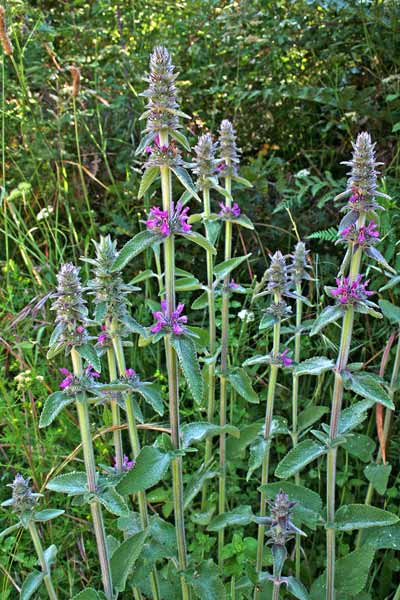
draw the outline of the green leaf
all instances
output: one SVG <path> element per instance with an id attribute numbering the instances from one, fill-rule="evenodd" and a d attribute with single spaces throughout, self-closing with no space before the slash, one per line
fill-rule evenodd
<path id="1" fill-rule="evenodd" d="M 335 364 L 332 360 L 326 357 L 320 356 L 318 357 L 310 358 L 296 365 L 292 373 L 299 376 L 304 375 L 319 375 L 325 372 L 334 368 Z"/>
<path id="2" fill-rule="evenodd" d="M 258 394 L 254 391 L 251 380 L 248 374 L 244 368 L 237 368 L 229 372 L 228 378 L 232 386 L 238 394 L 250 403 L 259 404 L 259 399 Z"/>
<path id="3" fill-rule="evenodd" d="M 239 506 L 231 511 L 229 512 L 225 512 L 213 518 L 211 522 L 206 529 L 209 531 L 218 531 L 223 529 L 229 526 L 244 526 L 249 524 L 254 521 L 254 517 L 251 506 L 247 505 Z"/>
<path id="4" fill-rule="evenodd" d="M 393 525 L 399 521 L 399 517 L 393 513 L 374 507 L 364 504 L 351 504 L 340 507 L 336 512 L 334 522 L 328 525 L 333 528 L 340 531 L 347 531 L 355 529 L 362 529 L 372 527 Z"/>
<path id="5" fill-rule="evenodd" d="M 342 434 L 346 433 L 352 430 L 364 421 L 368 417 L 367 412 L 374 404 L 373 400 L 362 400 L 364 401 L 357 402 L 348 408 L 343 410 L 341 414 L 339 425 L 339 433 Z"/>
<path id="6" fill-rule="evenodd" d="M 254 230 L 254 226 L 252 222 L 246 215 L 243 214 L 238 217 L 237 217 L 230 219 L 231 222 L 250 230 Z"/>
<path id="7" fill-rule="evenodd" d="M 187 233 L 178 233 L 183 237 L 188 240 L 200 246 L 210 252 L 214 255 L 216 254 L 216 250 L 209 240 L 200 234 L 194 231 Z"/>
<path id="8" fill-rule="evenodd" d="M 182 167 L 178 166 L 171 167 L 171 169 L 174 173 L 181 183 L 190 194 L 200 202 L 202 202 L 196 191 L 195 187 L 191 178 L 188 172 Z"/>
<path id="9" fill-rule="evenodd" d="M 20 528 L 22 524 L 19 522 L 18 522 L 14 524 L 1 531 L 0 532 L 0 540 L 9 535 L 14 531 L 15 531 Z M 4 506 L 4 503 L 2 503 L 1 506 Z"/>
<path id="10" fill-rule="evenodd" d="M 61 515 L 65 512 L 64 510 L 54 509 L 45 509 L 34 513 L 34 520 L 40 522 L 45 522 L 53 519 L 56 518 Z"/>
<path id="11" fill-rule="evenodd" d="M 160 172 L 158 167 L 154 166 L 155 167 L 148 167 L 145 171 L 142 177 L 138 193 L 138 199 L 142 198 L 147 190 L 159 175 Z"/>
<path id="12" fill-rule="evenodd" d="M 137 391 L 152 408 L 161 416 L 164 414 L 164 407 L 160 391 L 157 385 L 146 382 L 140 382 L 137 387 Z"/>
<path id="13" fill-rule="evenodd" d="M 35 570 L 30 573 L 26 578 L 21 588 L 19 599 L 22 600 L 29 600 L 32 596 L 39 588 L 44 578 L 44 574 L 41 572 Z"/>
<path id="14" fill-rule="evenodd" d="M 52 347 L 50 347 L 45 357 L 49 360 L 53 359 L 59 353 L 66 348 L 66 343 L 62 342 L 54 344 Z"/>
<path id="15" fill-rule="evenodd" d="M 200 310 L 206 308 L 208 304 L 208 293 L 204 292 L 192 303 L 191 308 L 194 310 Z"/>
<path id="16" fill-rule="evenodd" d="M 197 471 L 193 472 L 185 486 L 184 495 L 184 510 L 186 510 L 192 501 L 202 489 L 204 482 L 217 476 L 219 471 L 211 468 L 206 469 L 203 463 Z"/>
<path id="17" fill-rule="evenodd" d="M 171 459 L 170 454 L 161 452 L 156 448 L 152 446 L 144 446 L 141 450 L 136 459 L 136 463 L 133 469 L 129 470 L 116 488 L 119 493 L 124 495 L 136 493 L 150 488 L 161 480 L 169 466 Z"/>
<path id="18" fill-rule="evenodd" d="M 383 314 L 388 319 L 393 323 L 400 324 L 400 307 L 395 305 L 390 302 L 386 300 L 379 300 L 379 304 Z"/>
<path id="19" fill-rule="evenodd" d="M 148 335 L 147 329 L 136 321 L 134 318 L 129 315 L 124 315 L 126 316 L 122 317 L 121 322 L 127 327 L 129 331 L 140 335 L 146 338 Z"/>
<path id="20" fill-rule="evenodd" d="M 65 326 L 64 323 L 58 323 L 54 329 L 50 337 L 49 342 L 49 347 L 52 347 L 58 340 Z"/>
<path id="21" fill-rule="evenodd" d="M 322 406 L 310 406 L 307 408 L 298 415 L 298 431 L 301 432 L 310 427 L 316 422 L 320 420 L 323 415 L 329 412 L 328 407 Z"/>
<path id="22" fill-rule="evenodd" d="M 250 446 L 250 455 L 248 465 L 248 471 L 246 477 L 246 481 L 249 481 L 254 471 L 260 467 L 266 454 L 269 445 L 267 441 L 264 437 L 260 436 L 254 440 Z"/>
<path id="23" fill-rule="evenodd" d="M 125 591 L 126 582 L 127 578 L 142 550 L 144 544 L 148 535 L 148 531 L 142 531 L 125 540 L 114 553 L 110 562 L 113 585 L 116 591 L 121 592 Z"/>
<path id="24" fill-rule="evenodd" d="M 275 324 L 276 320 L 274 316 L 269 314 L 265 312 L 262 316 L 259 325 L 259 330 L 262 331 L 270 328 Z M 261 357 L 264 358 L 264 363 L 270 361 L 269 360 L 268 357 Z M 254 362 L 250 364 L 258 364 Z M 263 364 L 263 363 L 257 363 L 259 364 Z M 258 357 L 253 357 L 256 358 Z"/>
<path id="25" fill-rule="evenodd" d="M 319 494 L 301 485 L 297 485 L 291 482 L 281 482 L 263 485 L 259 489 L 265 493 L 268 499 L 274 499 L 281 489 L 288 495 L 290 501 L 297 502 L 292 510 L 293 518 L 298 526 L 304 523 L 310 528 L 315 529 L 317 524 L 321 521 L 321 514 L 323 503 Z"/>
<path id="26" fill-rule="evenodd" d="M 50 571 L 51 564 L 52 566 L 56 561 L 57 551 L 57 547 L 53 544 L 47 548 L 44 552 L 44 557 Z"/>
<path id="27" fill-rule="evenodd" d="M 149 247 L 156 243 L 160 243 L 162 241 L 159 235 L 147 230 L 142 231 L 137 234 L 122 247 L 110 269 L 113 272 L 120 271 L 124 267 L 135 257 Z"/>
<path id="28" fill-rule="evenodd" d="M 77 594 L 73 596 L 72 600 L 102 600 L 103 596 L 100 596 L 98 592 L 94 589 L 90 587 L 88 587 L 83 590 Z"/>
<path id="29" fill-rule="evenodd" d="M 250 257 L 252 253 L 250 253 L 245 256 L 237 257 L 226 260 L 219 264 L 214 267 L 214 274 L 217 279 L 222 280 L 226 277 L 236 268 Z"/>
<path id="30" fill-rule="evenodd" d="M 400 525 L 392 525 L 385 527 L 377 527 L 369 528 L 363 535 L 362 540 L 363 546 L 374 550 L 385 549 L 391 549 L 400 550 Z"/>
<path id="31" fill-rule="evenodd" d="M 244 186 L 249 188 L 253 187 L 253 184 L 251 182 L 244 178 L 240 176 L 236 175 L 232 175 L 231 177 L 233 181 L 234 181 Z"/>
<path id="32" fill-rule="evenodd" d="M 193 589 L 195 596 L 200 600 L 226 600 L 226 591 L 218 568 L 215 564 L 212 559 L 202 562 L 193 576 L 189 575 L 186 577 Z"/>
<path id="33" fill-rule="evenodd" d="M 200 442 L 207 438 L 223 433 L 227 433 L 238 438 L 240 434 L 239 430 L 234 426 L 230 425 L 222 426 L 206 422 L 193 422 L 188 424 L 184 424 L 181 428 L 182 445 L 184 449 L 188 447 L 194 442 Z"/>
<path id="34" fill-rule="evenodd" d="M 99 357 L 94 347 L 90 344 L 84 344 L 75 347 L 77 351 L 88 363 L 88 364 L 92 365 L 94 369 L 100 373 L 101 371 L 101 362 Z"/>
<path id="35" fill-rule="evenodd" d="M 202 289 L 202 286 L 197 278 L 193 277 L 188 277 L 184 278 L 180 278 L 176 280 L 175 290 L 178 292 L 181 291 L 193 291 L 197 290 Z"/>
<path id="36" fill-rule="evenodd" d="M 346 388 L 367 399 L 381 404 L 391 410 L 395 409 L 394 403 L 388 395 L 381 384 L 379 377 L 371 373 L 361 372 L 351 373 L 344 377 L 344 384 Z"/>
<path id="37" fill-rule="evenodd" d="M 343 444 L 342 447 L 346 450 L 352 455 L 358 458 L 364 462 L 368 462 L 372 460 L 372 456 L 374 452 L 376 444 L 370 437 L 363 434 L 356 433 L 349 436 Z"/>
<path id="38" fill-rule="evenodd" d="M 203 380 L 197 356 L 195 345 L 193 341 L 190 337 L 183 335 L 170 335 L 170 341 L 171 345 L 174 349 L 178 357 L 180 365 L 191 392 L 195 401 L 199 404 L 201 404 L 203 396 Z"/>
<path id="39" fill-rule="evenodd" d="M 46 489 L 57 492 L 66 493 L 71 496 L 76 495 L 85 494 L 87 491 L 87 477 L 85 472 L 74 472 L 59 475 L 50 480 L 46 486 Z"/>
<path id="40" fill-rule="evenodd" d="M 105 490 L 97 495 L 99 502 L 105 507 L 108 512 L 117 516 L 124 516 L 129 514 L 129 508 L 124 498 L 117 492 L 115 488 L 110 487 Z"/>
<path id="41" fill-rule="evenodd" d="M 285 479 L 292 477 L 310 463 L 327 452 L 326 446 L 312 440 L 305 440 L 290 450 L 280 462 L 275 471 L 276 478 L 277 477 Z"/>
<path id="42" fill-rule="evenodd" d="M 39 424 L 40 428 L 46 427 L 51 424 L 58 415 L 65 407 L 74 402 L 75 398 L 74 396 L 67 396 L 64 392 L 60 391 L 56 391 L 49 396 L 46 400 L 40 417 Z"/>
<path id="43" fill-rule="evenodd" d="M 306 589 L 303 584 L 294 577 L 290 576 L 286 578 L 286 583 L 288 591 L 299 600 L 309 600 L 309 595 Z"/>
<path id="44" fill-rule="evenodd" d="M 373 463 L 366 466 L 364 470 L 364 474 L 367 479 L 372 485 L 379 495 L 384 495 L 387 488 L 389 478 L 392 468 L 390 464 L 375 464 Z"/>
<path id="45" fill-rule="evenodd" d="M 141 140 L 139 144 L 136 149 L 135 154 L 136 156 L 142 154 L 146 147 L 152 144 L 157 134 L 156 132 L 152 131 L 148 133 L 141 139 Z"/>
<path id="46" fill-rule="evenodd" d="M 338 305 L 333 305 L 325 308 L 320 314 L 315 321 L 312 327 L 310 333 L 310 337 L 318 333 L 325 327 L 329 324 L 336 321 L 341 318 L 344 314 L 342 307 Z"/>
<path id="47" fill-rule="evenodd" d="M 168 132 L 173 139 L 174 139 L 180 144 L 189 152 L 190 152 L 191 148 L 189 142 L 184 134 L 180 131 L 172 129 L 168 129 Z"/>

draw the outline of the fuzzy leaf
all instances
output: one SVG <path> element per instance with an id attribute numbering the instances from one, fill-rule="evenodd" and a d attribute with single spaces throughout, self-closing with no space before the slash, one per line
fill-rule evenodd
<path id="1" fill-rule="evenodd" d="M 114 553 L 110 562 L 113 585 L 117 592 L 121 592 L 125 591 L 126 581 L 132 569 L 142 550 L 144 544 L 148 535 L 148 531 L 142 531 L 125 540 L 117 549 Z"/>
<path id="2" fill-rule="evenodd" d="M 192 303 L 191 308 L 194 310 L 200 310 L 206 308 L 208 304 L 208 293 L 204 292 Z"/>
<path id="3" fill-rule="evenodd" d="M 316 334 L 329 324 L 338 320 L 343 316 L 344 312 L 341 306 L 337 305 L 332 305 L 334 306 L 329 306 L 324 309 L 323 310 L 314 322 L 314 323 L 311 329 L 310 334 L 312 336 Z"/>
<path id="4" fill-rule="evenodd" d="M 201 200 L 196 191 L 195 187 L 191 178 L 188 172 L 184 168 L 179 166 L 177 166 L 170 168 L 188 192 L 197 200 L 201 203 Z"/>
<path id="5" fill-rule="evenodd" d="M 379 304 L 383 314 L 390 321 L 395 324 L 400 324 L 400 307 L 386 300 L 379 300 Z"/>
<path id="6" fill-rule="evenodd" d="M 373 527 L 368 529 L 363 535 L 362 540 L 363 546 L 376 550 L 383 549 L 391 549 L 400 550 L 400 525 L 392 525 L 385 527 Z"/>
<path id="7" fill-rule="evenodd" d="M 125 315 L 121 320 L 123 324 L 127 327 L 129 331 L 140 335 L 146 338 L 148 335 L 147 329 L 136 321 L 134 318 L 129 315 Z"/>
<path id="8" fill-rule="evenodd" d="M 117 492 L 115 488 L 111 487 L 96 495 L 99 501 L 105 508 L 109 512 L 117 516 L 125 516 L 129 514 L 129 508 L 124 498 Z"/>
<path id="9" fill-rule="evenodd" d="M 231 526 L 244 526 L 249 524 L 254 521 L 254 516 L 250 505 L 245 505 L 243 506 L 239 506 L 236 508 L 229 512 L 225 512 L 213 518 L 211 522 L 206 529 L 209 531 L 218 531 L 226 527 Z"/>
<path id="10" fill-rule="evenodd" d="M 388 395 L 381 384 L 381 381 L 379 377 L 371 373 L 361 372 L 352 373 L 345 377 L 344 378 L 344 384 L 347 389 L 350 389 L 359 395 L 367 399 L 381 404 L 391 410 L 395 409 L 394 403 Z"/>
<path id="11" fill-rule="evenodd" d="M 239 395 L 250 403 L 259 403 L 259 398 L 257 394 L 253 389 L 252 382 L 248 374 L 244 368 L 237 368 L 229 373 L 228 378 L 232 386 Z"/>
<path id="12" fill-rule="evenodd" d="M 375 464 L 373 463 L 366 466 L 364 470 L 364 474 L 369 482 L 370 482 L 379 495 L 384 495 L 387 488 L 389 478 L 392 468 L 390 464 Z"/>
<path id="13" fill-rule="evenodd" d="M 186 484 L 184 492 L 184 510 L 186 510 L 192 501 L 202 489 L 204 482 L 217 476 L 219 471 L 211 468 L 205 469 L 203 463 L 199 469 L 192 474 Z"/>
<path id="14" fill-rule="evenodd" d="M 291 477 L 300 471 L 307 465 L 319 457 L 326 453 L 327 449 L 326 446 L 312 440 L 305 440 L 290 450 L 280 462 L 275 471 L 276 477 L 286 479 Z"/>
<path id="15" fill-rule="evenodd" d="M 321 356 L 308 359 L 296 365 L 293 371 L 293 375 L 318 375 L 329 370 L 333 369 L 335 365 L 334 361 L 325 357 Z"/>
<path id="16" fill-rule="evenodd" d="M 343 410 L 341 414 L 339 425 L 339 433 L 342 434 L 346 433 L 352 430 L 364 421 L 368 417 L 367 412 L 374 404 L 373 400 L 362 400 L 364 401 L 357 402 L 348 408 Z"/>
<path id="17" fill-rule="evenodd" d="M 345 442 L 341 446 L 346 450 L 353 456 L 360 459 L 364 462 L 368 462 L 372 459 L 372 455 L 374 452 L 376 444 L 371 438 L 363 434 L 355 433 L 347 438 Z"/>
<path id="18" fill-rule="evenodd" d="M 161 452 L 156 448 L 152 446 L 144 446 L 141 450 L 136 459 L 136 463 L 133 469 L 129 470 L 116 488 L 119 493 L 124 495 L 131 494 L 146 490 L 160 481 L 164 475 L 170 463 L 171 459 L 170 454 Z"/>
<path id="19" fill-rule="evenodd" d="M 252 253 L 250 253 L 245 256 L 237 257 L 226 260 L 219 264 L 214 267 L 214 274 L 217 279 L 222 280 L 226 277 L 236 268 L 250 257 Z"/>
<path id="20" fill-rule="evenodd" d="M 160 391 L 157 385 L 144 382 L 140 382 L 136 389 L 137 391 L 152 408 L 161 416 L 164 414 L 164 407 Z"/>
<path id="21" fill-rule="evenodd" d="M 202 562 L 193 576 L 187 576 L 188 581 L 193 589 L 195 596 L 200 600 L 226 600 L 226 593 L 223 581 L 222 581 L 218 567 L 215 564 L 211 558 Z"/>
<path id="22" fill-rule="evenodd" d="M 180 233 L 179 235 L 192 242 L 195 243 L 210 252 L 214 255 L 216 254 L 216 250 L 209 240 L 197 232 L 192 231 L 189 233 Z"/>
<path id="23" fill-rule="evenodd" d="M 146 249 L 156 243 L 160 243 L 162 240 L 158 234 L 145 230 L 138 233 L 121 248 L 111 268 L 112 272 L 120 271 L 124 267 L 135 257 L 141 253 Z"/>
<path id="24" fill-rule="evenodd" d="M 350 504 L 341 507 L 336 511 L 334 523 L 328 525 L 339 531 L 347 531 L 355 529 L 362 529 L 372 527 L 393 525 L 399 521 L 399 517 L 393 513 L 374 507 L 364 504 Z"/>
<path id="25" fill-rule="evenodd" d="M 72 600 L 105 600 L 105 597 L 102 592 L 98 592 L 94 589 L 90 587 L 88 587 L 83 590 L 77 594 L 73 596 Z"/>
<path id="26" fill-rule="evenodd" d="M 145 171 L 142 177 L 138 193 L 138 197 L 139 199 L 143 197 L 145 193 L 158 176 L 160 172 L 158 167 L 154 166 L 155 167 L 148 167 Z"/>
<path id="27" fill-rule="evenodd" d="M 249 481 L 254 471 L 260 467 L 266 454 L 268 447 L 268 442 L 264 437 L 258 436 L 250 446 L 250 455 L 248 465 L 248 471 L 246 477 L 246 481 Z"/>
<path id="28" fill-rule="evenodd" d="M 237 217 L 230 219 L 231 222 L 250 230 L 254 230 L 254 226 L 252 222 L 246 215 L 243 214 L 238 217 Z"/>
<path id="29" fill-rule="evenodd" d="M 189 152 L 190 152 L 191 148 L 189 143 L 185 135 L 180 131 L 172 129 L 168 129 L 168 132 L 171 136 L 174 139 L 180 144 Z"/>
<path id="30" fill-rule="evenodd" d="M 306 589 L 303 584 L 294 577 L 290 576 L 286 579 L 286 583 L 288 591 L 299 600 L 309 600 L 309 595 Z"/>
<path id="31" fill-rule="evenodd" d="M 392 273 L 396 273 L 396 272 L 388 263 L 384 257 L 381 253 L 376 247 L 372 246 L 368 246 L 364 248 L 364 250 L 365 254 L 369 257 L 376 261 L 386 269 L 392 272 Z"/>
<path id="32" fill-rule="evenodd" d="M 218 425 L 206 422 L 194 422 L 182 425 L 181 430 L 182 444 L 183 448 L 187 448 L 195 442 L 200 442 L 207 438 L 223 433 L 227 433 L 239 439 L 240 434 L 239 430 L 234 426 L 228 425 L 222 427 Z"/>
<path id="33" fill-rule="evenodd" d="M 264 492 L 269 499 L 273 499 L 281 489 L 288 495 L 290 501 L 297 502 L 293 508 L 293 518 L 298 525 L 304 523 L 310 528 L 315 529 L 317 524 L 321 519 L 321 514 L 323 503 L 319 494 L 301 485 L 297 485 L 291 482 L 284 481 L 260 486 L 260 490 Z"/>
<path id="34" fill-rule="evenodd" d="M 44 578 L 44 573 L 34 570 L 27 576 L 21 588 L 19 599 L 22 600 L 29 600 L 32 596 L 39 588 Z"/>
<path id="35" fill-rule="evenodd" d="M 92 365 L 94 369 L 100 373 L 101 371 L 101 362 L 99 357 L 94 347 L 90 344 L 84 344 L 76 347 L 77 352 L 88 362 L 88 364 Z"/>
<path id="36" fill-rule="evenodd" d="M 61 515 L 65 512 L 64 510 L 54 509 L 45 509 L 34 513 L 34 520 L 40 522 L 45 522 L 53 519 L 56 518 Z"/>
<path id="37" fill-rule="evenodd" d="M 348 594 L 353 597 L 362 591 L 367 581 L 369 571 L 375 552 L 372 548 L 368 548 L 364 546 L 360 549 L 354 551 L 342 558 L 336 561 L 335 566 L 336 575 L 335 578 L 337 594 Z M 310 593 L 311 600 L 320 600 L 326 596 L 326 573 L 313 582 Z"/>
<path id="38" fill-rule="evenodd" d="M 39 424 L 40 428 L 46 427 L 52 423 L 53 421 L 63 409 L 74 401 L 76 397 L 67 395 L 61 391 L 56 391 L 49 396 L 46 400 L 40 417 Z"/>
<path id="39" fill-rule="evenodd" d="M 135 155 L 139 155 L 143 153 L 146 147 L 151 145 L 155 138 L 157 134 L 153 131 L 147 133 L 141 140 L 135 151 Z"/>
<path id="40" fill-rule="evenodd" d="M 253 184 L 251 182 L 244 178 L 240 176 L 236 175 L 232 175 L 231 177 L 232 181 L 234 181 L 244 186 L 249 188 L 253 187 Z"/>
<path id="41" fill-rule="evenodd" d="M 322 406 L 311 406 L 302 411 L 298 416 L 298 431 L 301 432 L 311 426 L 321 418 L 325 414 L 329 412 L 328 407 Z"/>
<path id="42" fill-rule="evenodd" d="M 87 492 L 87 477 L 85 472 L 74 472 L 58 475 L 49 481 L 46 487 L 49 490 L 67 494 L 71 496 L 83 494 Z"/>
<path id="43" fill-rule="evenodd" d="M 197 356 L 195 345 L 193 341 L 190 337 L 183 335 L 170 335 L 170 341 L 171 345 L 174 349 L 178 357 L 180 365 L 191 392 L 195 401 L 199 404 L 202 402 L 203 394 L 203 380 Z"/>
<path id="44" fill-rule="evenodd" d="M 53 544 L 47 548 L 44 552 L 44 557 L 50 571 L 50 569 L 51 565 L 55 564 L 57 555 L 57 547 Z"/>
<path id="45" fill-rule="evenodd" d="M 66 344 L 62 342 L 60 343 L 56 343 L 52 346 L 51 346 L 47 352 L 46 357 L 48 360 L 52 360 L 55 356 L 61 352 L 66 348 Z"/>

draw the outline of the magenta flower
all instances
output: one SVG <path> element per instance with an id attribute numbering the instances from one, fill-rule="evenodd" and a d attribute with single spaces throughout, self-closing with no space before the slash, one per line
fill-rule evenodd
<path id="1" fill-rule="evenodd" d="M 178 201 L 175 212 L 172 205 L 172 216 L 169 216 L 168 211 L 165 211 L 158 207 L 152 207 L 150 210 L 150 218 L 146 221 L 146 225 L 149 230 L 152 230 L 158 233 L 164 237 L 168 237 L 171 232 L 186 233 L 191 230 L 191 225 L 187 221 L 189 217 L 188 213 L 189 207 L 183 208 L 182 202 Z"/>
<path id="2" fill-rule="evenodd" d="M 161 150 L 161 152 L 167 152 L 168 150 L 168 146 L 164 145 L 161 146 L 160 141 L 160 140 L 158 133 L 154 140 L 155 143 L 159 150 Z M 154 150 L 155 149 L 151 146 L 146 146 L 145 148 L 145 152 L 149 154 L 153 154 Z"/>
<path id="3" fill-rule="evenodd" d="M 85 330 L 84 326 L 80 325 L 76 328 L 76 332 L 79 334 L 83 334 L 85 331 Z"/>
<path id="4" fill-rule="evenodd" d="M 217 171 L 220 172 L 221 172 L 225 169 L 226 165 L 224 161 L 222 161 L 217 167 Z"/>
<path id="5" fill-rule="evenodd" d="M 375 293 L 367 290 L 369 280 L 362 282 L 363 275 L 358 275 L 356 279 L 352 282 L 348 277 L 336 278 L 337 287 L 330 290 L 331 295 L 337 299 L 341 305 L 351 305 L 365 300 Z"/>
<path id="6" fill-rule="evenodd" d="M 136 377 L 136 373 L 134 369 L 132 368 L 127 368 L 125 372 L 125 376 L 128 378 L 132 378 Z"/>
<path id="7" fill-rule="evenodd" d="M 123 456 L 122 469 L 124 471 L 128 471 L 132 469 L 135 465 L 136 463 L 134 460 L 130 461 L 128 457 L 125 455 Z M 115 455 L 113 458 L 114 463 L 114 467 L 116 470 L 117 466 L 117 458 Z"/>
<path id="8" fill-rule="evenodd" d="M 232 218 L 239 217 L 241 213 L 241 210 L 237 203 L 234 203 L 232 207 L 227 206 L 221 202 L 220 201 L 219 205 L 221 209 L 219 213 L 219 216 L 226 219 Z"/>
<path id="9" fill-rule="evenodd" d="M 187 221 L 189 217 L 188 213 L 189 211 L 189 207 L 183 208 L 182 202 L 178 201 L 173 217 L 173 221 L 174 225 L 178 227 L 177 231 L 186 233 L 190 231 L 192 227 Z"/>
<path id="10" fill-rule="evenodd" d="M 156 319 L 156 323 L 149 329 L 153 333 L 158 333 L 163 329 L 167 329 L 176 335 L 184 334 L 185 329 L 181 326 L 187 324 L 187 316 L 181 316 L 185 305 L 182 303 L 178 304 L 177 308 L 168 316 L 167 303 L 164 299 L 161 303 L 162 311 L 157 311 L 153 313 L 153 317 Z"/>
<path id="11" fill-rule="evenodd" d="M 101 346 L 106 345 L 106 344 L 108 341 L 108 336 L 106 332 L 106 328 L 107 329 L 105 325 L 101 325 L 101 329 L 102 333 L 97 337 L 97 343 L 101 345 Z"/>
<path id="12" fill-rule="evenodd" d="M 86 377 L 87 376 L 93 378 L 98 378 L 100 377 L 100 373 L 96 371 L 92 365 L 88 365 L 85 370 Z"/>
<path id="13" fill-rule="evenodd" d="M 293 361 L 288 355 L 289 351 L 289 349 L 285 349 L 283 352 L 278 354 L 278 358 L 284 367 L 288 367 L 292 365 Z"/>
<path id="14" fill-rule="evenodd" d="M 233 278 L 232 278 L 230 282 L 228 284 L 229 289 L 233 289 L 231 290 L 237 289 L 241 286 L 235 282 Z"/>
<path id="15" fill-rule="evenodd" d="M 379 237 L 379 232 L 376 222 L 372 221 L 366 226 L 362 226 L 358 228 L 355 224 L 347 227 L 340 232 L 342 238 L 347 241 L 354 242 L 360 245 L 367 245 L 376 241 Z"/>
<path id="16" fill-rule="evenodd" d="M 60 373 L 66 377 L 60 382 L 59 386 L 61 389 L 65 389 L 69 387 L 73 381 L 74 380 L 74 376 L 68 369 L 64 368 L 59 368 Z"/>

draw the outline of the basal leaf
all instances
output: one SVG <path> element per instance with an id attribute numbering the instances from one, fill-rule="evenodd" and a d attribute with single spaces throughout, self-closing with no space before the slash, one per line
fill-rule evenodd
<path id="1" fill-rule="evenodd" d="M 127 579 L 136 561 L 139 557 L 146 539 L 148 535 L 148 531 L 142 531 L 125 540 L 116 550 L 113 555 L 110 562 L 113 585 L 118 592 L 123 592 L 125 589 Z"/>

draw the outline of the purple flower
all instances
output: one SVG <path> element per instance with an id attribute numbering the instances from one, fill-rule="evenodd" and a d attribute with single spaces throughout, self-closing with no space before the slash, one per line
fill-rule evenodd
<path id="1" fill-rule="evenodd" d="M 221 209 L 219 213 L 219 216 L 223 218 L 228 219 L 232 218 L 239 217 L 241 213 L 241 210 L 237 203 L 234 203 L 232 207 L 229 207 L 220 202 L 219 205 Z"/>
<path id="2" fill-rule="evenodd" d="M 80 325 L 76 328 L 76 332 L 79 334 L 83 334 L 85 331 L 85 330 L 84 326 Z"/>
<path id="3" fill-rule="evenodd" d="M 128 378 L 132 378 L 136 377 L 136 373 L 134 369 L 132 368 L 127 368 L 125 372 L 125 376 Z"/>
<path id="4" fill-rule="evenodd" d="M 123 471 L 128 471 L 132 469 L 135 465 L 137 461 L 132 460 L 131 462 L 128 457 L 129 456 L 124 455 L 123 457 L 122 468 Z M 117 458 L 115 455 L 113 458 L 114 463 L 114 467 L 116 470 L 117 466 Z"/>
<path id="5" fill-rule="evenodd" d="M 152 207 L 150 210 L 150 216 L 151 218 L 146 221 L 146 225 L 147 229 L 151 230 L 155 230 L 159 233 L 164 237 L 168 237 L 170 233 L 170 227 L 168 213 L 169 212 L 161 210 L 159 207 Z"/>
<path id="6" fill-rule="evenodd" d="M 153 333 L 157 333 L 164 329 L 170 330 L 174 335 L 179 335 L 185 332 L 183 325 L 187 324 L 187 316 L 181 316 L 184 308 L 184 303 L 179 303 L 175 311 L 173 311 L 169 316 L 167 308 L 167 303 L 164 299 L 161 303 L 162 311 L 157 311 L 153 313 L 153 317 L 156 319 L 156 323 L 149 329 Z"/>
<path id="7" fill-rule="evenodd" d="M 220 172 L 221 172 L 226 168 L 226 164 L 223 160 L 217 167 L 217 171 Z"/>
<path id="8" fill-rule="evenodd" d="M 289 351 L 288 349 L 285 349 L 283 352 L 278 354 L 278 358 L 284 367 L 288 367 L 292 365 L 293 361 L 288 355 Z"/>
<path id="9" fill-rule="evenodd" d="M 88 365 L 85 370 L 86 377 L 87 376 L 93 378 L 98 378 L 100 377 L 100 373 L 96 371 L 92 365 Z"/>
<path id="10" fill-rule="evenodd" d="M 174 210 L 174 206 L 172 206 L 172 214 L 170 217 L 167 210 L 165 211 L 158 207 L 152 207 L 150 210 L 150 218 L 146 221 L 146 225 L 149 230 L 152 230 L 160 234 L 164 237 L 168 237 L 171 232 L 186 233 L 191 230 L 191 225 L 187 221 L 189 217 L 188 213 L 189 207 L 183 208 L 182 202 L 178 201 L 175 212 Z"/>
<path id="11" fill-rule="evenodd" d="M 188 213 L 189 211 L 189 207 L 183 208 L 182 202 L 178 201 L 175 212 L 173 216 L 173 220 L 174 224 L 179 225 L 180 231 L 186 233 L 190 231 L 192 227 L 187 221 L 189 217 Z"/>
<path id="12" fill-rule="evenodd" d="M 65 376 L 65 377 L 59 385 L 60 389 L 65 389 L 69 387 L 73 381 L 74 379 L 74 375 L 67 369 L 63 367 L 64 368 L 59 368 L 60 373 Z"/>
<path id="13" fill-rule="evenodd" d="M 358 228 L 356 225 L 351 225 L 347 227 L 340 232 L 341 237 L 345 240 L 351 242 L 357 243 L 359 245 L 367 245 L 373 243 L 377 241 L 379 237 L 379 230 L 377 229 L 377 225 L 373 220 L 366 226 L 362 226 Z"/>
<path id="14" fill-rule="evenodd" d="M 241 286 L 235 282 L 233 278 L 232 278 L 230 282 L 228 284 L 228 288 L 233 290 L 236 289 L 237 289 Z"/>
<path id="15" fill-rule="evenodd" d="M 375 293 L 367 290 L 369 280 L 362 282 L 363 275 L 358 275 L 354 281 L 351 281 L 349 277 L 336 278 L 337 287 L 330 290 L 331 295 L 335 297 L 341 305 L 351 305 L 365 300 Z"/>

